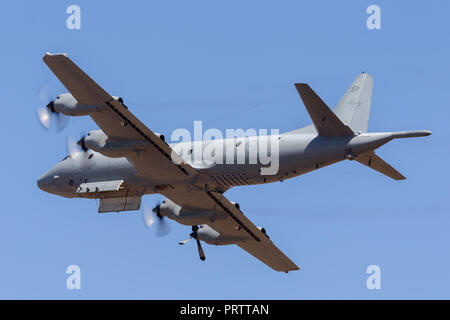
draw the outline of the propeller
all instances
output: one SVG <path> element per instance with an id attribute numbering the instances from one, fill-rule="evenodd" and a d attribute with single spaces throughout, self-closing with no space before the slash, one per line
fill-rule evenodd
<path id="1" fill-rule="evenodd" d="M 156 222 L 157 227 L 156 228 L 156 236 L 161 237 L 166 235 L 171 231 L 170 226 L 167 222 L 165 217 L 161 213 L 160 206 L 161 208 L 161 201 L 158 201 L 153 209 L 145 205 L 144 205 L 142 213 L 143 215 L 144 223 L 149 229 Z"/>
<path id="2" fill-rule="evenodd" d="M 69 156 L 74 159 L 76 159 L 80 158 L 81 160 L 81 165 L 84 169 L 92 164 L 91 157 L 92 159 L 92 152 L 88 152 L 89 148 L 86 147 L 85 142 L 85 135 L 81 135 L 83 136 L 77 141 L 71 136 L 67 135 L 67 145 Z"/>
<path id="3" fill-rule="evenodd" d="M 39 121 L 43 128 L 47 130 L 51 128 L 51 124 L 54 123 L 57 131 L 58 132 L 62 131 L 67 125 L 69 121 L 69 117 L 66 116 L 55 110 L 54 104 L 55 100 L 53 96 L 50 92 L 49 84 L 50 83 L 46 82 L 39 88 L 38 93 L 38 97 L 41 102 L 40 103 L 36 110 L 36 113 Z"/>
<path id="4" fill-rule="evenodd" d="M 88 149 L 86 146 L 85 139 L 85 137 L 87 136 L 83 135 L 79 140 L 78 142 L 77 140 L 77 146 L 78 144 L 85 153 Z"/>
<path id="5" fill-rule="evenodd" d="M 198 238 L 198 232 L 199 228 L 197 225 L 193 225 L 195 226 L 192 226 L 192 233 L 191 233 L 189 238 L 185 240 L 179 242 L 179 245 L 183 245 L 187 243 L 189 240 L 194 239 L 196 240 L 197 247 L 200 259 L 200 260 L 204 261 L 206 258 L 200 241 Z"/>
<path id="6" fill-rule="evenodd" d="M 72 155 L 77 153 L 81 151 L 81 150 L 75 139 L 71 136 L 68 135 L 67 138 L 67 147 L 69 155 Z"/>

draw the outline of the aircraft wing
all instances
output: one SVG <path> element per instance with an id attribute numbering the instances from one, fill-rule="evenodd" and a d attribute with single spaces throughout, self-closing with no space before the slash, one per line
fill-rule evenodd
<path id="1" fill-rule="evenodd" d="M 107 136 L 113 140 L 141 140 L 146 141 L 150 146 L 139 154 L 135 154 L 127 155 L 127 159 L 131 162 L 141 176 L 156 178 L 160 177 L 178 179 L 182 179 L 195 176 L 199 173 L 177 155 L 169 146 L 132 114 L 122 102 L 116 100 L 102 88 L 84 72 L 65 54 L 52 54 L 46 53 L 43 60 L 56 76 L 80 104 L 104 106 L 103 111 L 90 114 L 91 117 Z"/>
<path id="2" fill-rule="evenodd" d="M 165 189 L 160 192 L 183 208 L 194 208 L 200 210 L 222 211 L 227 214 L 225 219 L 217 219 L 207 225 L 222 234 L 244 239 L 245 240 L 237 245 L 276 271 L 289 272 L 300 268 L 294 263 L 279 249 L 274 244 L 265 233 L 264 233 L 257 227 L 232 203 L 221 193 L 198 188 L 174 189 Z"/>

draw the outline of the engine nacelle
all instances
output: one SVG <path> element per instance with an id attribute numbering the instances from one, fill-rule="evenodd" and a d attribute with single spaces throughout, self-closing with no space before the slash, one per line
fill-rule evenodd
<path id="1" fill-rule="evenodd" d="M 218 232 L 207 225 L 200 225 L 198 230 L 197 232 L 197 236 L 198 240 L 200 240 L 212 245 L 229 245 L 234 244 L 245 241 L 245 239 L 243 238 L 232 236 L 227 235 L 223 235 Z"/>
<path id="2" fill-rule="evenodd" d="M 137 153 L 145 149 L 149 146 L 149 142 L 142 140 L 112 140 L 101 130 L 94 130 L 90 131 L 84 139 L 85 146 L 108 157 L 123 157 L 131 153 Z M 161 134 L 156 134 L 160 139 L 164 141 L 164 136 Z"/>
<path id="3" fill-rule="evenodd" d="M 225 212 L 219 211 L 193 210 L 182 208 L 178 205 L 169 199 L 165 199 L 160 206 L 160 214 L 176 221 L 181 224 L 190 226 L 203 224 L 211 222 L 215 220 L 225 219 L 227 216 Z"/>
<path id="4" fill-rule="evenodd" d="M 175 219 L 179 223 L 186 225 L 195 225 L 208 223 L 217 220 L 226 219 L 227 215 L 221 211 L 206 211 L 198 210 L 194 211 L 181 209 Z"/>
<path id="5" fill-rule="evenodd" d="M 53 105 L 55 110 L 56 111 L 66 115 L 73 116 L 79 116 L 88 115 L 92 113 L 98 112 L 102 110 L 102 106 L 79 104 L 77 100 L 69 93 L 65 93 L 58 95 Z"/>
<path id="6" fill-rule="evenodd" d="M 207 223 L 211 222 L 217 219 L 226 219 L 227 215 L 223 212 L 219 211 L 193 211 L 184 209 L 169 199 L 164 199 L 159 208 L 159 213 L 164 216 L 174 220 L 181 224 L 192 226 L 193 225 L 199 225 L 199 228 L 197 232 L 197 239 L 213 245 L 227 245 L 239 243 L 249 239 L 248 238 L 232 236 L 232 235 L 221 234 L 207 225 Z"/>
<path id="7" fill-rule="evenodd" d="M 101 130 L 94 130 L 89 132 L 87 136 L 84 139 L 85 146 L 108 157 L 121 157 L 125 156 L 130 153 L 139 152 L 145 149 L 148 145 L 147 141 L 139 140 L 113 140 L 109 139 L 107 135 Z"/>

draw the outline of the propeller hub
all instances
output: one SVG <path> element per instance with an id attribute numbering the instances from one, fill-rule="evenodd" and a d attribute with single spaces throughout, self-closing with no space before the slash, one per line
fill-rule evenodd
<path id="1" fill-rule="evenodd" d="M 50 89 L 48 83 L 41 86 L 38 92 L 38 97 L 41 102 L 39 106 L 38 105 L 36 110 L 38 119 L 41 124 L 46 130 L 51 128 L 51 123 L 54 123 L 54 128 L 55 126 L 57 132 L 59 132 L 65 128 L 69 122 L 69 118 L 59 112 L 55 108 L 55 100 L 59 99 L 59 96 L 54 99 L 51 94 Z"/>
<path id="2" fill-rule="evenodd" d="M 155 206 L 152 210 L 152 212 L 154 212 L 158 217 L 158 218 L 162 219 L 164 217 L 161 215 L 160 206 L 161 205 L 159 205 Z"/>
<path id="3" fill-rule="evenodd" d="M 82 137 L 77 143 L 82 149 L 82 150 L 86 152 L 89 149 L 86 146 L 85 141 L 85 137 Z"/>
<path id="4" fill-rule="evenodd" d="M 46 107 L 53 113 L 56 113 L 56 111 L 54 107 L 54 101 L 50 101 L 47 105 Z"/>

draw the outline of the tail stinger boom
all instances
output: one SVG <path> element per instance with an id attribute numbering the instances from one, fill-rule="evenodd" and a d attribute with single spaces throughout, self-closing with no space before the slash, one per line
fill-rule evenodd
<path id="1" fill-rule="evenodd" d="M 353 146 L 352 150 L 356 151 L 356 154 L 353 159 L 368 167 L 373 169 L 395 180 L 403 180 L 407 178 L 404 176 L 378 156 L 375 154 L 374 150 L 388 142 L 394 139 L 401 138 L 421 137 L 430 135 L 432 131 L 426 130 L 417 130 L 413 131 L 409 131 L 381 133 L 371 133 L 363 134 L 352 139 L 351 146 Z"/>

